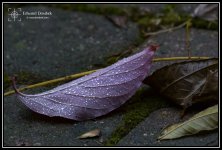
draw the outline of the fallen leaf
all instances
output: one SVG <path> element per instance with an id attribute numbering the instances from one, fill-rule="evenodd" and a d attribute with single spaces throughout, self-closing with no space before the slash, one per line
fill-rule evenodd
<path id="1" fill-rule="evenodd" d="M 216 4 L 199 4 L 195 9 L 193 13 L 192 12 L 191 16 L 196 17 L 197 17 L 201 18 L 205 20 L 212 21 L 218 20 L 218 6 L 220 5 Z"/>
<path id="2" fill-rule="evenodd" d="M 205 84 L 204 85 L 199 93 L 199 94 L 194 95 L 193 100 L 195 103 L 199 102 L 203 102 L 211 99 L 214 100 L 219 100 L 218 85 L 219 85 L 218 76 L 218 70 L 212 71 L 210 70 L 207 75 Z"/>
<path id="3" fill-rule="evenodd" d="M 90 138 L 100 136 L 101 131 L 99 130 L 101 129 L 95 129 L 93 130 L 83 134 L 77 138 L 81 139 Z"/>
<path id="4" fill-rule="evenodd" d="M 125 28 L 128 20 L 126 16 L 118 16 L 114 15 L 110 15 L 105 17 L 107 17 L 107 19 L 108 19 L 118 27 L 123 28 Z"/>
<path id="5" fill-rule="evenodd" d="M 204 110 L 193 116 L 193 117 L 186 121 L 185 122 L 172 125 L 166 128 L 162 131 L 160 136 L 157 138 L 160 140 L 173 139 L 178 138 L 183 136 L 192 135 L 200 132 L 201 131 L 212 130 L 218 128 L 218 105 L 215 105 Z"/>
<path id="6" fill-rule="evenodd" d="M 96 118 L 96 117 L 104 115 L 110 112 L 119 107 L 132 97 L 140 86 L 145 77 L 147 76 L 151 66 L 152 60 L 156 46 L 151 45 L 151 46 L 145 49 L 141 52 L 134 55 L 130 57 L 123 59 L 112 65 L 103 69 L 101 69 L 89 75 L 59 86 L 53 89 L 39 94 L 31 95 L 27 95 L 20 92 L 16 89 L 15 84 L 15 80 L 13 83 L 17 96 L 27 107 L 36 112 L 42 114 L 52 117 L 53 116 L 58 116 L 75 120 L 79 121 Z"/>
<path id="7" fill-rule="evenodd" d="M 218 59 L 209 59 L 207 60 L 189 61 L 177 63 L 164 67 L 156 71 L 150 76 L 146 78 L 143 82 L 158 90 L 160 94 L 170 99 L 174 102 L 180 105 L 184 108 L 186 108 L 196 103 L 209 101 L 211 102 L 213 101 L 218 102 Z"/>

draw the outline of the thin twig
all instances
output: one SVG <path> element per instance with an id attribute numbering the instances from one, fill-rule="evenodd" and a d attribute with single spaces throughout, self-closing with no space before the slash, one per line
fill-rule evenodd
<path id="1" fill-rule="evenodd" d="M 157 58 L 153 59 L 154 62 L 163 61 L 169 61 L 184 60 L 199 60 L 208 59 L 211 57 L 171 57 L 167 58 L 168 57 L 164 58 Z"/>
<path id="2" fill-rule="evenodd" d="M 150 36 L 151 36 L 163 33 L 168 32 L 170 32 L 181 28 L 185 26 L 189 20 L 187 21 L 186 21 L 183 23 L 175 27 L 170 28 L 161 30 L 154 32 L 145 33 L 144 35 L 145 37 Z"/>
<path id="3" fill-rule="evenodd" d="M 190 42 L 190 32 L 191 20 L 188 20 L 186 26 L 186 49 L 188 52 L 188 57 L 191 57 L 191 53 Z"/>
<path id="4" fill-rule="evenodd" d="M 17 89 L 20 91 L 23 91 L 29 89 L 36 88 L 41 86 L 45 86 L 50 84 L 57 83 L 57 82 L 69 80 L 81 77 L 92 73 L 98 70 L 90 70 L 92 71 L 88 71 L 84 72 L 71 75 L 55 79 L 47 81 L 46 81 L 39 83 L 31 85 L 21 88 Z M 168 61 L 185 60 L 196 60 L 209 59 L 209 57 L 189 57 L 191 58 L 187 57 L 170 57 L 168 58 L 155 58 L 154 57 L 153 62 L 164 61 Z M 15 93 L 15 91 L 13 90 L 7 92 L 6 93 L 5 91 L 4 96 L 7 96 Z"/>

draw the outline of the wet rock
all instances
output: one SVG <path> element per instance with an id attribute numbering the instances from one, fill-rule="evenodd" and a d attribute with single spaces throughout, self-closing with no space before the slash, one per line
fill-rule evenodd
<path id="1" fill-rule="evenodd" d="M 75 121 L 58 117 L 52 117 L 52 118 L 42 115 L 36 113 L 24 106 L 21 102 L 16 99 L 15 95 L 4 97 L 4 146 L 65 146 L 85 146 L 83 145 L 92 146 L 101 146 L 105 140 L 109 137 L 112 132 L 118 125 L 122 118 L 122 114 L 118 113 L 114 113 L 92 120 L 80 122 Z M 96 129 L 97 128 L 101 130 L 101 136 L 93 138 L 87 139 L 78 139 L 77 137 L 86 132 L 90 130 Z"/>
<path id="2" fill-rule="evenodd" d="M 163 108 L 158 110 L 154 112 L 142 122 L 135 128 L 116 145 L 121 146 L 218 146 L 218 130 L 210 131 L 212 132 L 207 132 L 190 136 L 182 137 L 178 139 L 158 141 L 157 139 L 160 134 L 162 129 L 166 127 L 168 125 L 176 123 L 180 121 L 180 114 L 181 110 L 176 108 L 170 107 L 172 108 Z M 188 114 L 187 115 L 183 120 L 185 120 L 192 116 L 195 112 L 197 113 L 197 111 L 192 112 Z"/>
<path id="3" fill-rule="evenodd" d="M 92 69 L 94 64 L 104 63 L 105 57 L 124 50 L 134 44 L 139 35 L 139 31 L 136 24 L 128 22 L 125 29 L 121 29 L 112 24 L 105 16 L 85 13 L 81 12 L 66 11 L 54 8 L 38 7 L 23 7 L 22 11 L 32 12 L 39 11 L 45 12 L 50 11 L 52 15 L 48 15 L 49 19 L 26 19 L 23 15 L 21 21 L 7 21 L 8 15 L 3 16 L 5 20 L 4 23 L 4 72 L 10 76 L 23 71 L 35 74 L 41 74 L 42 77 L 50 78 L 50 79 L 83 71 Z"/>

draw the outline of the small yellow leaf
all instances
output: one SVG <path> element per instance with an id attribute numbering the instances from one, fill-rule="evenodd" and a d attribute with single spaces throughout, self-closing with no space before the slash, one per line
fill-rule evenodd
<path id="1" fill-rule="evenodd" d="M 78 137 L 79 139 L 83 139 L 88 138 L 99 136 L 101 131 L 99 130 L 101 129 L 95 129 L 90 131 L 86 133 L 85 133 Z"/>

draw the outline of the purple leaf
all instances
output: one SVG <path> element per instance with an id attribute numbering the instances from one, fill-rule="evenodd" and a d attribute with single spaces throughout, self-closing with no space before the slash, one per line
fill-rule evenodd
<path id="1" fill-rule="evenodd" d="M 71 119 L 80 121 L 94 118 L 100 116 L 104 115 L 117 108 L 121 105 L 125 103 L 129 98 L 133 96 L 142 83 L 143 79 L 147 76 L 151 66 L 153 56 L 157 46 L 150 46 L 141 52 L 136 54 L 132 56 L 121 60 L 114 64 L 89 75 L 59 86 L 53 89 L 39 94 L 31 95 L 27 95 L 19 92 L 16 88 L 14 82 L 14 88 L 16 92 L 19 99 L 28 107 L 35 112 L 49 116 L 58 116 Z"/>

